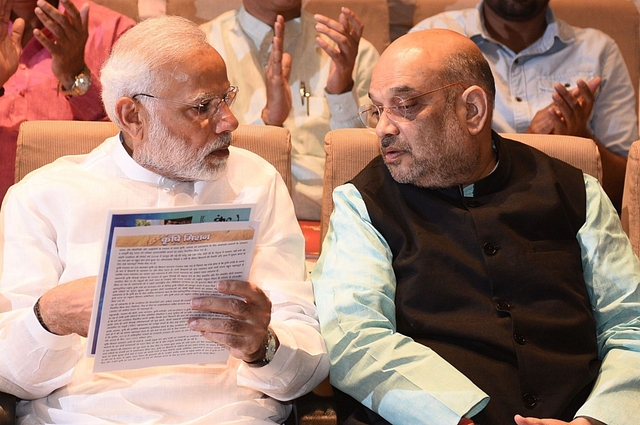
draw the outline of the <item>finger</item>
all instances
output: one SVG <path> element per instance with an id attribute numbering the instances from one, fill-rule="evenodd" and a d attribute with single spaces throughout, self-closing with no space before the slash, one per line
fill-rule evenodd
<path id="1" fill-rule="evenodd" d="M 292 65 L 292 58 L 290 54 L 286 53 L 284 53 L 282 57 L 281 67 L 282 71 L 282 78 L 283 78 L 288 81 L 290 76 Z"/>
<path id="2" fill-rule="evenodd" d="M 263 306 L 268 304 L 270 307 L 270 301 L 263 291 L 258 287 L 246 281 L 234 280 L 227 280 L 218 282 L 218 291 L 223 294 L 236 296 L 243 299 L 249 303 Z"/>
<path id="3" fill-rule="evenodd" d="M 279 38 L 284 39 L 285 23 L 284 19 L 282 15 L 277 15 L 276 21 L 274 25 L 274 36 Z"/>
<path id="4" fill-rule="evenodd" d="M 248 326 L 246 322 L 239 320 L 227 318 L 226 319 L 220 318 L 198 318 L 197 317 L 189 319 L 188 326 L 193 330 L 200 331 L 198 332 L 213 334 L 218 341 L 219 342 L 225 335 L 232 336 L 241 336 L 246 334 Z"/>
<path id="5" fill-rule="evenodd" d="M 85 3 L 80 10 L 80 16 L 82 25 L 82 29 L 84 33 L 88 33 L 89 15 L 89 11 L 90 7 L 88 3 Z"/>
<path id="6" fill-rule="evenodd" d="M 274 26 L 274 35 L 272 43 L 272 49 L 269 57 L 268 66 L 270 68 L 270 72 L 275 76 L 280 76 L 282 73 L 282 59 L 284 47 L 284 21 L 282 16 L 279 14 Z"/>
<path id="7" fill-rule="evenodd" d="M 66 16 L 47 2 L 43 0 L 38 0 L 36 9 L 35 10 L 36 13 L 41 22 L 48 28 L 54 24 L 61 25 L 68 25 L 69 20 Z"/>
<path id="8" fill-rule="evenodd" d="M 580 79 L 577 82 L 577 86 L 578 94 L 576 98 L 583 102 L 587 102 L 589 105 L 593 103 L 595 99 L 594 90 L 592 90 L 590 86 L 584 80 Z M 584 107 L 584 103 L 580 103 L 583 105 Z"/>
<path id="9" fill-rule="evenodd" d="M 13 0 L 3 0 L 4 2 L 5 3 L 0 3 L 1 6 L 0 11 L 2 14 L 2 21 L 7 24 L 10 20 L 11 12 L 13 5 Z"/>
<path id="10" fill-rule="evenodd" d="M 359 38 L 361 37 L 364 29 L 364 24 L 355 13 L 346 7 L 342 7 L 340 19 L 342 23 L 343 16 L 347 23 L 343 23 L 347 28 L 351 28 L 353 33 Z"/>
<path id="11" fill-rule="evenodd" d="M 595 94 L 596 91 L 600 86 L 602 82 L 602 78 L 600 76 L 596 76 L 587 83 L 587 86 L 588 84 L 590 90 Z"/>
<path id="12" fill-rule="evenodd" d="M 574 110 L 577 106 L 578 102 L 576 98 L 570 94 L 562 84 L 556 84 L 555 88 L 556 92 L 552 94 L 552 98 L 555 106 L 559 109 L 566 120 L 570 120 L 575 114 Z"/>
<path id="13" fill-rule="evenodd" d="M 247 319 L 251 314 L 252 306 L 243 300 L 226 297 L 200 297 L 192 299 L 191 306 L 194 310 L 211 312 L 230 316 L 237 319 Z"/>
<path id="14" fill-rule="evenodd" d="M 330 58 L 334 61 L 341 59 L 340 56 L 340 50 L 336 48 L 332 45 L 328 43 L 321 37 L 316 37 L 316 44 L 325 51 Z"/>
<path id="15" fill-rule="evenodd" d="M 21 41 L 24 33 L 25 27 L 25 21 L 21 18 L 19 18 L 14 21 L 12 28 L 11 38 L 15 46 L 21 46 Z"/>
<path id="16" fill-rule="evenodd" d="M 81 16 L 79 11 L 77 8 L 71 1 L 67 0 L 62 0 L 62 3 L 68 20 L 72 22 L 72 23 L 81 21 Z"/>
<path id="17" fill-rule="evenodd" d="M 52 55 L 58 50 L 56 45 L 54 41 L 45 36 L 40 30 L 34 28 L 33 33 L 34 37 L 41 43 L 43 47 L 49 51 Z"/>

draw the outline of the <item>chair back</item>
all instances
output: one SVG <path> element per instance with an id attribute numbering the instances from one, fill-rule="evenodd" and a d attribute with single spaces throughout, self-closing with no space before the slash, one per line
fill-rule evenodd
<path id="1" fill-rule="evenodd" d="M 390 24 L 389 10 L 387 0 L 303 0 L 303 9 L 308 12 L 313 14 L 317 13 L 325 15 L 333 19 L 337 20 L 341 12 L 341 7 L 347 7 L 353 11 L 362 21 L 364 25 L 363 37 L 373 44 L 380 54 L 390 43 L 389 22 Z"/>
<path id="2" fill-rule="evenodd" d="M 629 152 L 625 178 L 624 189 L 622 201 L 621 217 L 622 225 L 630 240 L 634 251 L 640 257 L 640 140 L 633 143 Z"/>
<path id="3" fill-rule="evenodd" d="M 320 240 L 324 241 L 333 208 L 332 192 L 334 188 L 351 180 L 373 159 L 380 154 L 378 138 L 372 129 L 340 129 L 331 131 L 325 136 L 325 147 L 326 157 L 322 204 Z M 522 134 L 501 134 L 506 138 L 515 140 L 531 146 L 568 163 L 595 177 L 600 181 L 602 180 L 602 170 L 599 152 L 594 140 L 573 136 Z"/>
<path id="4" fill-rule="evenodd" d="M 108 138 L 118 133 L 118 129 L 116 125 L 110 122 L 62 121 L 25 121 L 20 126 L 17 144 L 15 182 L 20 180 L 31 171 L 51 162 L 62 156 L 88 153 Z M 233 145 L 256 153 L 271 163 L 281 175 L 290 193 L 292 185 L 291 164 L 291 144 L 289 130 L 280 127 L 252 125 L 240 125 L 237 130 L 233 132 Z"/>
<path id="5" fill-rule="evenodd" d="M 574 26 L 584 28 L 594 28 L 602 31 L 614 39 L 620 49 L 630 75 L 637 99 L 639 94 L 640 72 L 640 12 L 633 1 L 625 0 L 550 0 L 550 6 L 557 17 Z M 426 18 L 445 11 L 475 7 L 479 0 L 416 0 L 414 12 L 414 25 Z"/>
<path id="6" fill-rule="evenodd" d="M 365 25 L 363 36 L 369 41 L 381 52 L 390 44 L 389 27 L 389 12 L 386 0 L 302 0 L 302 8 L 311 14 L 320 13 L 337 20 L 342 6 L 346 6 L 356 13 Z M 230 10 L 238 9 L 242 4 L 242 0 L 166 0 L 166 14 L 182 16 L 187 18 L 198 24 L 203 24 Z M 138 19 L 137 3 L 129 0 L 96 0 L 100 3 L 130 16 L 135 13 L 135 19 Z"/>

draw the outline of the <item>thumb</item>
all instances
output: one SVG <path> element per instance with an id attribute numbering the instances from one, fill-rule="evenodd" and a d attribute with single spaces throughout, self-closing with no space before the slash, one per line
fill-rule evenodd
<path id="1" fill-rule="evenodd" d="M 23 35 L 25 28 L 25 21 L 21 18 L 17 18 L 14 22 L 12 28 L 11 34 L 11 38 L 14 44 L 21 50 L 21 44 Z"/>

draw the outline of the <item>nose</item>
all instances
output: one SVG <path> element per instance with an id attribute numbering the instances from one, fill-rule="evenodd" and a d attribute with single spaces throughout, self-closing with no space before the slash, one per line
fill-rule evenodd
<path id="1" fill-rule="evenodd" d="M 384 109 L 380 114 L 379 120 L 375 128 L 376 135 L 381 139 L 387 135 L 396 135 L 399 131 L 397 125 L 392 121 L 388 117 L 386 109 Z"/>
<path id="2" fill-rule="evenodd" d="M 221 102 L 218 113 L 218 120 L 216 124 L 216 133 L 218 134 L 227 131 L 233 131 L 238 127 L 239 123 L 237 119 L 233 113 L 230 108 L 225 102 Z"/>

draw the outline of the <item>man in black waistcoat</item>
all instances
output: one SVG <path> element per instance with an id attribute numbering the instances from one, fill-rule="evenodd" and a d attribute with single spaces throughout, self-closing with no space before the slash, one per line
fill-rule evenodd
<path id="1" fill-rule="evenodd" d="M 374 104 L 361 107 L 361 117 L 379 136 L 382 153 L 349 183 L 334 190 L 335 208 L 319 261 L 312 275 L 319 317 L 331 360 L 331 383 L 362 404 L 347 420 L 351 423 L 523 425 L 555 425 L 632 424 L 640 414 L 640 264 L 623 232 L 616 212 L 595 178 L 523 144 L 502 138 L 490 129 L 495 90 L 490 68 L 473 41 L 447 30 L 427 30 L 398 38 L 383 54 L 375 68 L 369 93 Z"/>

